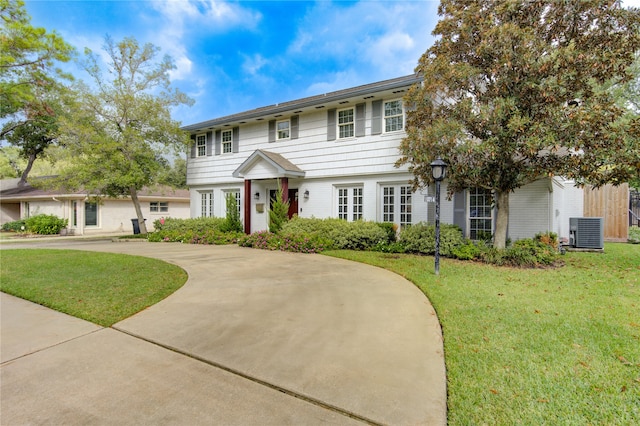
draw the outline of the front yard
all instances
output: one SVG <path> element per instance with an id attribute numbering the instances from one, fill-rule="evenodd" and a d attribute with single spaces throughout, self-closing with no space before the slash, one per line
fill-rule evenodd
<path id="1" fill-rule="evenodd" d="M 441 258 L 440 276 L 434 276 L 433 257 L 348 251 L 334 251 L 327 254 L 379 266 L 394 271 L 415 283 L 432 302 L 443 328 L 448 385 L 448 419 L 450 425 L 560 424 L 565 425 L 623 425 L 640 424 L 640 245 L 622 244 L 606 244 L 605 253 L 570 253 L 563 257 L 566 266 L 556 269 L 513 269 Z"/>

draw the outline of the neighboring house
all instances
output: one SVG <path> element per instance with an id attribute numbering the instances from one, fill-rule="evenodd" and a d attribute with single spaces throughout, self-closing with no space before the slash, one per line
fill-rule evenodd
<path id="1" fill-rule="evenodd" d="M 42 190 L 29 185 L 17 186 L 19 179 L 1 180 L 0 195 L 0 224 L 30 217 L 39 214 L 48 214 L 69 220 L 68 232 L 75 235 L 114 234 L 118 233 L 129 234 L 133 233 L 132 219 L 136 218 L 134 207 L 129 197 L 119 198 L 103 198 L 98 202 L 85 192 L 72 192 Z M 163 217 L 182 218 L 190 218 L 189 191 L 161 187 L 152 191 L 143 190 L 138 193 L 148 232 L 153 230 L 153 222 Z"/>
<path id="2" fill-rule="evenodd" d="M 433 222 L 435 211 L 432 187 L 413 192 L 409 183 L 413 177 L 406 166 L 395 168 L 399 155 L 399 144 L 404 136 L 405 110 L 402 97 L 410 86 L 421 81 L 415 74 L 403 77 L 260 108 L 183 127 L 190 134 L 193 142 L 188 160 L 187 181 L 191 194 L 191 216 L 225 216 L 225 196 L 230 195 L 236 197 L 247 234 L 268 228 L 270 202 L 280 181 L 291 204 L 289 215 L 321 218 L 336 217 L 351 221 L 360 219 L 394 223 L 403 226 L 420 222 Z M 509 237 L 515 239 L 530 237 L 541 231 L 555 231 L 563 237 L 569 237 L 569 217 L 583 216 L 582 191 L 570 181 L 556 177 L 541 179 L 514 192 L 510 199 Z M 495 214 L 490 193 L 480 189 L 468 189 L 446 200 L 446 180 L 443 189 L 441 221 L 459 225 L 468 237 L 475 238 L 481 231 L 490 233 L 494 230 Z"/>

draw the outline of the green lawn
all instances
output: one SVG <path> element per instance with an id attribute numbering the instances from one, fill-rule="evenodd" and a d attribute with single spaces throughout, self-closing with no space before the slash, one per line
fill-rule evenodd
<path id="1" fill-rule="evenodd" d="M 432 302 L 443 327 L 448 385 L 448 417 L 450 425 L 625 425 L 640 424 L 640 245 L 606 244 L 605 253 L 570 253 L 563 257 L 567 265 L 561 268 L 532 270 L 503 268 L 442 258 L 439 278 L 434 275 L 433 257 L 386 254 L 371 252 L 334 251 L 327 254 L 379 266 L 394 271 L 415 283 Z"/>
<path id="2" fill-rule="evenodd" d="M 0 290 L 103 326 L 109 326 L 134 314 L 160 301 L 181 287 L 187 280 L 187 273 L 179 267 L 158 260 L 142 257 L 118 254 L 89 252 L 69 250 L 17 249 L 0 251 Z"/>

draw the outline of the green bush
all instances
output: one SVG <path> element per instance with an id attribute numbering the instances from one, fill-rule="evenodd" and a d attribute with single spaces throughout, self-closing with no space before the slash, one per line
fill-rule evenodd
<path id="1" fill-rule="evenodd" d="M 320 235 L 316 234 L 306 234 L 290 235 L 286 236 L 265 231 L 261 231 L 248 235 L 244 235 L 239 239 L 238 244 L 243 247 L 247 247 L 270 250 L 277 250 L 290 252 L 307 253 L 318 253 L 326 249 L 331 243 Z"/>
<path id="2" fill-rule="evenodd" d="M 243 232 L 243 226 L 241 221 L 237 203 L 236 198 L 234 193 L 228 193 L 226 196 L 226 216 L 225 220 L 221 226 L 220 230 L 223 232 Z"/>
<path id="3" fill-rule="evenodd" d="M 535 239 L 523 239 L 515 241 L 513 245 L 503 250 L 499 250 L 492 247 L 487 247 L 481 248 L 478 258 L 484 262 L 500 266 L 529 267 L 546 266 L 555 264 L 558 259 L 559 254 L 553 246 L 539 241 Z"/>
<path id="4" fill-rule="evenodd" d="M 25 220 L 20 220 L 14 221 L 3 224 L 1 229 L 4 231 L 9 231 L 18 232 L 23 230 L 24 228 L 26 231 L 26 225 Z"/>
<path id="5" fill-rule="evenodd" d="M 59 234 L 61 229 L 65 228 L 68 223 L 68 219 L 62 219 L 54 215 L 41 214 L 28 218 L 25 222 L 27 230 L 30 232 L 41 235 L 52 235 Z"/>
<path id="6" fill-rule="evenodd" d="M 284 236 L 292 236 L 306 234 L 312 236 L 316 235 L 321 236 L 330 242 L 331 248 L 339 249 L 362 250 L 370 249 L 382 242 L 383 243 L 388 241 L 388 232 L 376 223 L 361 220 L 352 222 L 335 218 L 323 219 L 295 217 L 283 225 L 280 233 Z"/>
<path id="7" fill-rule="evenodd" d="M 173 231 L 184 232 L 188 231 L 199 232 L 204 232 L 212 230 L 218 230 L 222 228 L 226 220 L 225 218 L 209 217 L 202 217 L 198 218 L 183 219 L 171 218 L 163 218 L 154 221 L 154 227 L 156 231 Z"/>
<path id="8" fill-rule="evenodd" d="M 397 232 L 396 234 L 397 228 L 398 228 L 396 224 L 391 222 L 380 222 L 376 224 L 381 227 L 387 234 L 387 241 L 388 243 L 392 243 L 396 242 L 397 238 Z"/>
<path id="9" fill-rule="evenodd" d="M 435 254 L 435 226 L 422 222 L 411 226 L 403 228 L 398 239 L 404 246 L 407 252 L 425 254 Z M 447 257 L 453 257 L 453 249 L 465 244 L 461 229 L 457 225 L 441 224 L 440 229 L 440 244 L 439 251 L 440 255 Z"/>
<path id="10" fill-rule="evenodd" d="M 271 208 L 269 212 L 269 229 L 272 233 L 276 233 L 280 231 L 283 225 L 289 220 L 288 216 L 288 212 L 290 205 L 289 201 L 284 202 L 284 193 L 279 181 L 278 182 L 278 188 L 275 199 L 271 199 Z"/>
<path id="11" fill-rule="evenodd" d="M 225 232 L 215 229 L 210 229 L 205 231 L 181 230 L 163 230 L 154 232 L 148 234 L 148 241 L 153 242 L 177 242 L 189 244 L 208 244 L 215 245 L 234 244 L 245 234 L 236 232 Z"/>
<path id="12" fill-rule="evenodd" d="M 640 244 L 640 227 L 636 226 L 631 226 L 633 227 L 629 227 L 629 231 L 628 242 L 635 244 Z"/>
<path id="13" fill-rule="evenodd" d="M 482 251 L 483 247 L 487 247 L 483 244 L 481 245 L 475 244 L 471 241 L 467 241 L 465 244 L 458 246 L 454 247 L 451 252 L 453 257 L 462 260 L 473 260 L 479 257 Z"/>

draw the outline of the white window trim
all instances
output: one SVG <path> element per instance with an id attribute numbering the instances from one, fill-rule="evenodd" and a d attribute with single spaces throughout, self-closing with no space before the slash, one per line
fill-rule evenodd
<path id="1" fill-rule="evenodd" d="M 226 198 L 228 194 L 235 194 L 237 209 L 240 216 L 241 220 L 244 220 L 243 216 L 242 193 L 240 188 L 225 188 L 227 189 L 222 189 L 224 202 L 223 207 L 222 217 L 226 217 Z"/>
<path id="2" fill-rule="evenodd" d="M 492 235 L 494 231 L 494 219 L 495 214 L 494 211 L 493 204 L 489 204 L 490 210 L 490 216 L 471 216 L 470 212 L 471 208 L 471 195 L 472 189 L 466 191 L 467 200 L 466 201 L 467 210 L 465 216 L 466 214 L 466 225 L 467 233 L 466 237 L 471 239 L 471 221 L 479 219 L 482 220 L 491 220 L 491 228 L 489 231 Z M 491 192 L 490 194 L 493 201 L 494 194 Z M 475 189 L 480 189 L 479 187 Z"/>
<path id="3" fill-rule="evenodd" d="M 383 119 L 382 126 L 383 134 L 386 133 L 388 134 L 401 132 L 404 131 L 406 122 L 404 103 L 402 99 L 392 99 L 383 101 L 382 110 Z M 386 111 L 385 105 L 392 102 L 400 102 L 402 113 L 400 114 L 392 115 L 388 117 L 385 115 Z M 395 117 L 402 117 L 402 125 L 400 129 L 387 131 L 387 118 L 392 118 Z"/>
<path id="4" fill-rule="evenodd" d="M 214 204 L 213 191 L 199 191 L 200 199 L 200 212 L 199 217 L 213 217 L 213 210 Z M 207 207 L 205 203 L 208 201 L 209 205 Z"/>
<path id="5" fill-rule="evenodd" d="M 337 140 L 343 140 L 355 138 L 355 122 L 356 118 L 355 115 L 355 107 L 349 107 L 347 108 L 339 109 L 336 113 L 336 125 L 337 127 L 336 132 Z M 351 111 L 352 115 L 352 121 L 345 123 L 340 123 L 340 112 Z M 341 136 L 341 127 L 347 126 L 351 124 L 351 136 Z"/>
<path id="6" fill-rule="evenodd" d="M 409 185 L 402 183 L 380 183 L 380 209 L 379 220 L 382 222 L 391 222 L 401 227 L 411 225 L 414 220 L 414 210 L 413 205 L 414 197 L 414 193 Z M 392 212 L 386 214 L 394 216 L 392 220 L 385 220 L 385 196 L 384 192 L 385 188 L 393 188 L 393 199 Z M 403 205 L 409 206 L 410 211 L 401 212 L 403 207 L 402 200 L 402 188 L 408 189 L 408 195 L 410 198 L 410 203 Z M 412 219 L 407 222 L 402 222 L 402 215 L 409 215 Z"/>
<path id="7" fill-rule="evenodd" d="M 221 133 L 221 154 L 232 154 L 233 152 L 233 129 L 229 129 L 227 130 L 222 130 Z M 225 136 L 229 135 L 229 140 L 225 140 Z M 224 150 L 228 145 L 228 151 Z"/>
<path id="8" fill-rule="evenodd" d="M 205 157 L 207 154 L 206 149 L 207 151 L 207 145 L 206 134 L 204 133 L 202 134 L 198 134 L 195 136 L 196 146 L 196 157 Z M 200 147 L 204 148 L 203 149 L 203 154 L 200 154 Z M 203 139 L 203 143 L 201 146 L 200 141 L 201 136 Z"/>
<path id="9" fill-rule="evenodd" d="M 352 185 L 340 185 L 334 187 L 335 193 L 334 197 L 335 203 L 335 211 L 336 217 L 346 220 L 350 222 L 362 219 L 364 219 L 364 184 L 354 184 Z M 346 190 L 346 212 L 340 212 L 341 203 L 340 202 L 340 193 L 342 190 Z M 360 192 L 359 196 L 361 197 L 361 203 L 359 204 L 354 203 L 354 192 L 356 189 Z M 354 210 L 356 206 L 360 206 L 360 212 L 355 212 Z M 346 215 L 346 218 L 342 217 Z"/>
<path id="10" fill-rule="evenodd" d="M 276 122 L 276 140 L 289 140 L 291 137 L 291 124 L 290 119 L 285 119 L 287 120 L 280 120 Z M 287 123 L 287 129 L 286 127 L 287 136 L 285 137 L 281 137 L 280 134 L 279 124 L 281 124 L 282 123 Z"/>

